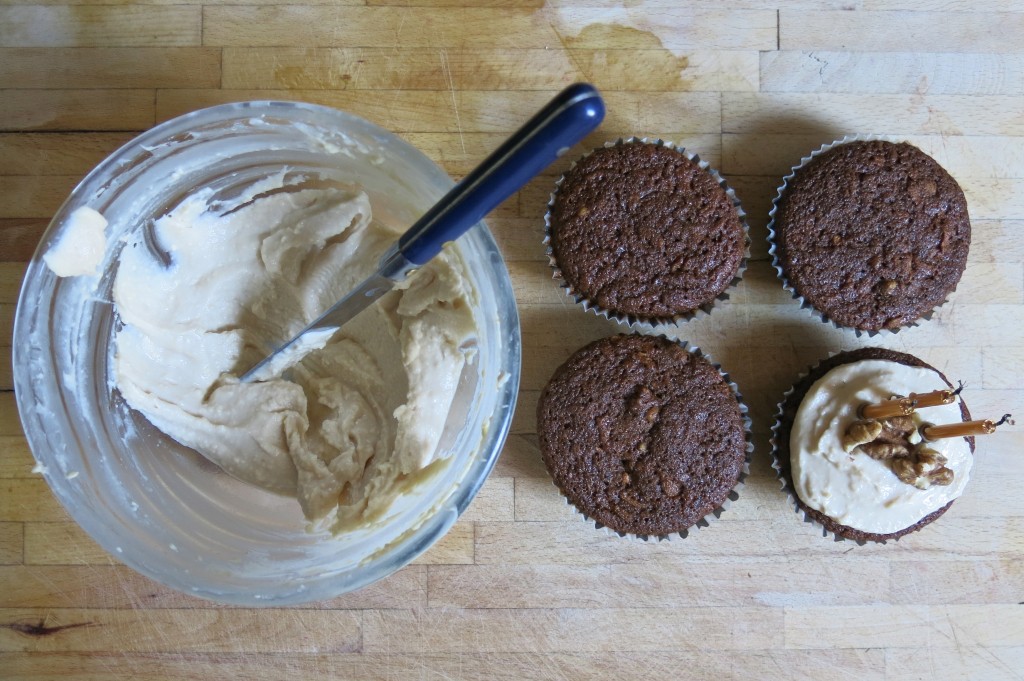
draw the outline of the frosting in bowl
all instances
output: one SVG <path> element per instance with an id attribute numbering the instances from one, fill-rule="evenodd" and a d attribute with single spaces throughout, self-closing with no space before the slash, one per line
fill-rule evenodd
<path id="1" fill-rule="evenodd" d="M 152 224 L 152 240 L 171 257 L 167 267 L 147 247 L 142 233 L 130 237 L 121 251 L 112 294 L 121 326 L 115 336 L 114 382 L 128 404 L 171 438 L 194 449 L 235 477 L 270 490 L 296 496 L 308 520 L 327 522 L 335 532 L 379 516 L 401 492 L 427 472 L 439 457 L 439 444 L 462 371 L 474 350 L 476 331 L 473 310 L 476 292 L 458 255 L 446 251 L 316 349 L 280 378 L 241 384 L 236 377 L 275 345 L 295 334 L 374 270 L 381 254 L 398 236 L 373 218 L 367 194 L 343 185 L 302 183 L 282 173 L 256 183 L 227 200 L 209 188 L 193 193 Z"/>
<path id="2" fill-rule="evenodd" d="M 83 206 L 72 212 L 68 217 L 59 239 L 49 247 L 42 257 L 48 268 L 60 277 L 66 277 L 99 274 L 106 245 L 105 232 L 107 221 L 102 214 L 91 208 Z"/>

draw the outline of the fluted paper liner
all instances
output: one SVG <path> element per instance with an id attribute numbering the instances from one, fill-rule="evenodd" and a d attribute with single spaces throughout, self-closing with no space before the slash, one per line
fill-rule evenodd
<path id="1" fill-rule="evenodd" d="M 711 521 L 719 518 L 740 496 L 739 492 L 745 485 L 745 480 L 749 475 L 751 459 L 754 448 L 752 437 L 752 424 L 748 414 L 748 410 L 737 385 L 725 371 L 698 347 L 683 341 L 671 339 L 662 334 L 656 336 L 677 344 L 692 354 L 709 362 L 718 372 L 732 392 L 739 407 L 743 422 L 745 446 L 745 458 L 735 485 L 721 504 L 699 520 L 693 525 L 678 532 L 661 535 L 649 535 L 620 532 L 600 523 L 590 517 L 571 502 L 553 479 L 552 484 L 563 498 L 564 503 L 573 510 L 575 514 L 606 534 L 621 538 L 639 541 L 668 541 L 676 538 L 683 539 L 696 529 L 709 526 Z"/>
<path id="2" fill-rule="evenodd" d="M 905 139 L 895 136 L 869 135 L 848 135 L 839 140 L 825 144 L 805 157 L 784 176 L 782 184 L 778 187 L 769 212 L 768 232 L 769 254 L 778 278 L 782 283 L 785 290 L 790 292 L 793 298 L 799 302 L 800 307 L 809 311 L 823 322 L 839 330 L 852 330 L 857 337 L 866 336 L 870 338 L 880 335 L 884 337 L 893 335 L 903 329 L 918 326 L 919 322 L 931 320 L 935 311 L 947 302 L 949 295 L 956 291 L 956 285 L 947 293 L 943 301 L 914 320 L 894 329 L 865 330 L 839 324 L 825 313 L 806 301 L 786 277 L 777 252 L 775 221 L 779 203 L 787 188 L 789 181 L 795 177 L 796 173 L 814 158 L 834 148 L 851 142 L 884 141 L 896 143 L 906 142 Z"/>
<path id="3" fill-rule="evenodd" d="M 750 238 L 746 215 L 734 190 L 730 188 L 722 176 L 697 154 L 689 152 L 685 148 L 661 139 L 653 140 L 646 138 L 629 137 L 607 142 L 600 148 L 609 148 L 626 144 L 652 144 L 670 148 L 682 154 L 711 176 L 724 191 L 736 210 L 742 226 L 744 237 L 743 253 L 739 266 L 730 283 L 718 296 L 688 312 L 668 317 L 644 317 L 607 310 L 574 289 L 564 277 L 555 257 L 551 243 L 551 212 L 560 188 L 566 177 L 578 163 L 593 153 L 596 149 L 589 151 L 573 162 L 569 169 L 556 180 L 554 190 L 550 195 L 544 219 L 545 224 L 543 244 L 553 273 L 553 279 L 560 280 L 560 284 L 565 293 L 584 309 L 624 325 L 631 329 L 638 325 L 652 327 L 661 324 L 678 324 L 707 315 L 718 301 L 729 300 L 729 291 L 739 284 L 746 269 L 750 254 Z"/>

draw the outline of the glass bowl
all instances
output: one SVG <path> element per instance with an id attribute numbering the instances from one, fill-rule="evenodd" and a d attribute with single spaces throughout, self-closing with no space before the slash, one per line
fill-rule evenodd
<path id="1" fill-rule="evenodd" d="M 110 300 L 119 252 L 128 236 L 199 188 L 260 179 L 286 169 L 315 178 L 360 184 L 370 197 L 376 220 L 389 221 L 399 230 L 410 224 L 454 185 L 452 180 L 427 157 L 395 135 L 357 117 L 333 109 L 301 103 L 247 102 L 202 109 L 159 125 L 125 145 L 94 169 L 75 189 L 53 219 L 28 268 L 18 303 L 14 327 L 14 383 L 22 424 L 31 449 L 51 489 L 73 519 L 116 559 L 164 585 L 207 599 L 242 605 L 282 605 L 329 599 L 389 575 L 415 558 L 446 532 L 471 501 L 495 463 L 510 426 L 520 375 L 520 332 L 513 291 L 500 251 L 484 223 L 477 224 L 452 247 L 461 255 L 477 291 L 478 352 L 463 373 L 441 442 L 448 464 L 410 493 L 399 497 L 382 520 L 339 535 L 310 531 L 295 499 L 276 495 L 235 479 L 159 431 L 126 405 L 112 381 L 114 331 L 118 322 Z M 66 226 L 69 214 L 85 205 L 101 212 L 109 222 L 101 276 L 57 278 L 40 257 Z"/>

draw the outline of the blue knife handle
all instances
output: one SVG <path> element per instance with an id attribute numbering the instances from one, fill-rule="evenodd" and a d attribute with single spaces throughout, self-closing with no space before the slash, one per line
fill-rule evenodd
<path id="1" fill-rule="evenodd" d="M 455 240 L 503 201 L 512 195 L 600 124 L 605 114 L 605 106 L 596 88 L 586 83 L 577 83 L 562 91 L 440 200 L 399 238 L 398 250 L 410 263 L 423 265 L 439 253 L 445 243 Z"/>

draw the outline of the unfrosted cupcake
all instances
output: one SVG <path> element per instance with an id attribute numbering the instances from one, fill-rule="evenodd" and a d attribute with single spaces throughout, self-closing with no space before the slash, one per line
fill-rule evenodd
<path id="1" fill-rule="evenodd" d="M 558 368 L 543 391 L 537 407 L 538 432 L 542 457 L 556 485 L 571 504 L 587 517 L 617 533 L 644 538 L 681 534 L 719 512 L 744 477 L 749 448 L 749 420 L 736 388 L 720 370 L 701 354 L 665 338 L 633 334 L 607 337 L 583 347 Z"/>
<path id="2" fill-rule="evenodd" d="M 784 182 L 775 201 L 769 231 L 773 261 L 785 286 L 793 291 L 795 297 L 837 325 L 871 333 L 883 330 L 893 331 L 927 317 L 954 291 L 965 268 L 972 234 L 965 197 L 957 182 L 934 160 L 911 144 L 874 140 L 857 140 L 827 145 L 804 160 Z"/>
<path id="3" fill-rule="evenodd" d="M 546 243 L 555 275 L 577 302 L 624 323 L 647 322 L 653 324 L 686 320 L 703 310 L 707 312 L 742 275 L 748 243 L 747 230 L 738 201 L 721 177 L 699 158 L 662 141 L 633 139 L 614 142 L 583 157 L 559 180 L 546 216 Z"/>
<path id="4" fill-rule="evenodd" d="M 772 438 L 774 464 L 783 487 L 806 518 L 819 523 L 829 534 L 861 542 L 884 542 L 920 529 L 940 517 L 963 492 L 970 476 L 974 447 L 973 438 L 950 438 L 923 442 L 918 429 L 925 423 L 958 423 L 971 418 L 963 401 L 915 410 L 913 414 L 882 419 L 865 418 L 860 411 L 864 404 L 881 404 L 896 396 L 920 395 L 953 389 L 943 373 L 912 355 L 879 348 L 866 348 L 837 354 L 816 365 L 787 392 L 779 408 Z"/>

